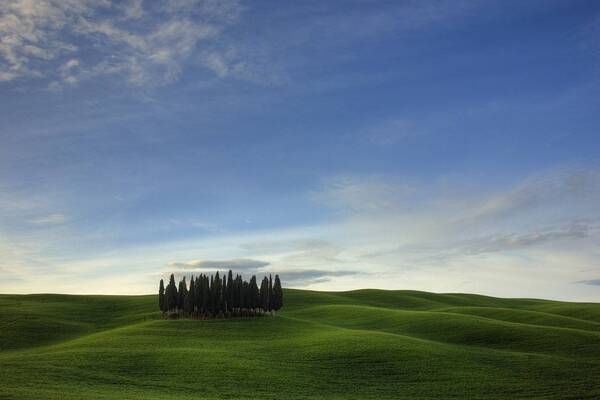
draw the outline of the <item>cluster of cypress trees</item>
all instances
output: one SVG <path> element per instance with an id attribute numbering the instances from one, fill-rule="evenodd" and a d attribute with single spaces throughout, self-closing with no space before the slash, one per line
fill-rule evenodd
<path id="1" fill-rule="evenodd" d="M 201 274 L 195 278 L 192 276 L 188 287 L 185 277 L 176 285 L 173 273 L 166 288 L 161 278 L 159 286 L 159 307 L 162 312 L 170 316 L 181 316 L 195 318 L 228 317 L 237 316 L 254 316 L 278 310 L 283 306 L 283 293 L 279 276 L 275 274 L 275 279 L 265 277 L 258 288 L 256 276 L 252 276 L 249 282 L 242 279 L 240 275 L 234 276 L 230 269 L 227 276 L 220 277 L 218 271 L 214 276 Z"/>

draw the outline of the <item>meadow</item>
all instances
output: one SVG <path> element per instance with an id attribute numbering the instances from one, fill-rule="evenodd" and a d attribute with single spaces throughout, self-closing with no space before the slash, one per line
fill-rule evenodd
<path id="1" fill-rule="evenodd" d="M 600 304 L 562 302 L 528 299 L 504 299 L 468 294 L 440 294 L 412 291 L 361 290 L 346 292 L 321 292 L 285 289 L 284 307 L 272 317 L 220 320 L 161 320 L 156 296 L 0 295 L 0 399 L 596 399 L 600 398 Z"/>

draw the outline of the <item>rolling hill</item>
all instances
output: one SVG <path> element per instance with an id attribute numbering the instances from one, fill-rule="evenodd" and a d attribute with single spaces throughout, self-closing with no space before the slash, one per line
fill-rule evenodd
<path id="1" fill-rule="evenodd" d="M 154 296 L 0 295 L 0 399 L 11 399 L 413 399 L 600 399 L 600 304 L 559 302 L 529 299 L 503 299 L 467 294 L 437 294 L 413 291 L 362 290 L 347 292 L 319 292 L 285 289 L 285 307 L 276 316 L 242 320 L 160 320 Z"/>

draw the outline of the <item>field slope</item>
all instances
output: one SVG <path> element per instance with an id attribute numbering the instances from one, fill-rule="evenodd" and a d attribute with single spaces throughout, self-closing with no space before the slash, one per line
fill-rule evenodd
<path id="1" fill-rule="evenodd" d="M 287 289 L 285 293 L 285 308 L 275 316 L 249 320 L 199 321 L 184 320 L 168 321 L 157 319 L 157 296 L 0 295 L 0 399 L 386 399 L 600 399 L 600 304 L 571 303 L 526 299 L 505 299 L 463 294 L 435 294 L 426 292 L 366 290 L 346 292 L 316 292 Z"/>

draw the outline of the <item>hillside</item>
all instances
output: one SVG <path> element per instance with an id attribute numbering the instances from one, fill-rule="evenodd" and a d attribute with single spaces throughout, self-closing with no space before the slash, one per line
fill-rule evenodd
<path id="1" fill-rule="evenodd" d="M 346 292 L 317 292 L 286 289 L 284 307 L 276 316 L 245 320 L 157 320 L 157 296 L 0 295 L 0 398 L 5 399 L 256 399 L 300 399 L 315 398 L 338 399 L 474 399 L 479 398 L 600 399 L 600 304 L 559 302 L 527 299 L 502 299 L 468 294 L 435 294 L 426 292 L 366 290 Z"/>

